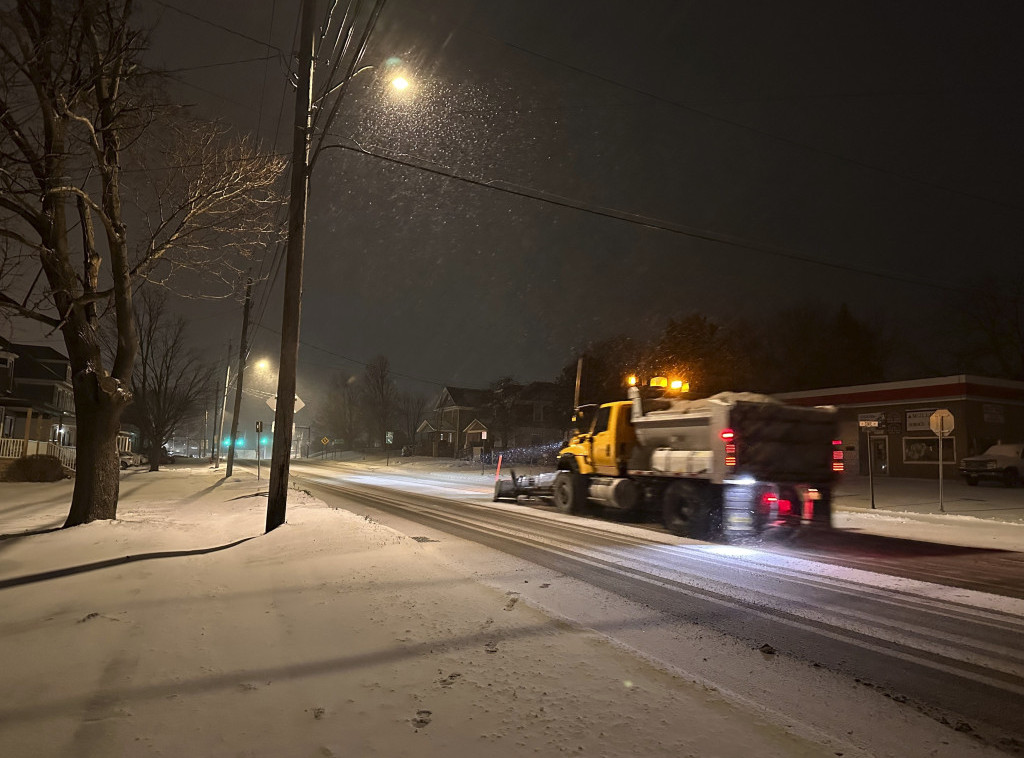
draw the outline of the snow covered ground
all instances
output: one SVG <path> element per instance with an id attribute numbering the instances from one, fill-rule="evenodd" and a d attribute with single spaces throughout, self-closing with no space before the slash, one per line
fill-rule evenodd
<path id="1" fill-rule="evenodd" d="M 123 475 L 119 519 L 62 530 L 71 484 L 0 484 L 0 754 L 6 756 L 501 756 L 574 754 L 592 756 L 820 756 L 872 754 L 837 730 L 825 731 L 690 677 L 658 667 L 589 630 L 549 616 L 513 592 L 481 584 L 428 545 L 346 511 L 332 510 L 298 490 L 289 496 L 288 524 L 263 536 L 266 498 L 248 472 L 224 482 L 221 472 L 176 466 L 154 474 L 136 469 Z M 879 754 L 960 756 L 989 754 L 978 742 L 913 712 L 893 712 L 894 704 L 860 688 L 835 683 L 816 670 L 808 681 L 820 708 L 844 686 L 853 706 L 847 717 L 893 731 L 889 745 L 911 744 L 911 750 L 887 749 Z M 383 473 L 454 484 L 464 497 L 486 497 L 494 477 L 476 470 L 430 471 L 427 463 L 407 463 Z M 870 512 L 868 525 L 884 517 Z"/>

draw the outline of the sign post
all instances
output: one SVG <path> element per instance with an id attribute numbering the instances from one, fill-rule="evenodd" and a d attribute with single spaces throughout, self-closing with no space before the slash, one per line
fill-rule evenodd
<path id="1" fill-rule="evenodd" d="M 944 513 L 943 488 L 943 437 L 948 436 L 954 427 L 954 416 L 946 409 L 940 409 L 932 413 L 929 419 L 930 428 L 938 438 L 938 470 L 939 492 L 939 511 Z"/>
<path id="2" fill-rule="evenodd" d="M 877 429 L 879 425 L 878 414 L 863 414 L 858 423 L 861 428 L 865 430 L 865 434 L 868 450 L 869 478 L 869 487 L 871 508 L 876 510 L 873 475 L 874 462 L 873 461 L 873 442 L 870 429 Z"/>
<path id="3" fill-rule="evenodd" d="M 256 451 L 257 473 L 257 480 L 260 481 L 260 470 L 261 468 L 260 463 L 261 457 L 260 453 L 261 441 L 261 435 L 263 427 L 263 422 L 259 420 L 255 421 L 256 439 Z"/>

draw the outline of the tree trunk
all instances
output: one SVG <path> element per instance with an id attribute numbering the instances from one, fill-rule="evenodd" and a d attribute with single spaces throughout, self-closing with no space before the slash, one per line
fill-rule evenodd
<path id="1" fill-rule="evenodd" d="M 149 472 L 158 472 L 161 461 L 162 446 L 155 435 L 148 449 L 149 465 Z"/>
<path id="2" fill-rule="evenodd" d="M 124 404 L 117 393 L 112 394 L 100 388 L 101 382 L 94 373 L 76 373 L 74 380 L 77 426 L 76 478 L 71 506 L 64 528 L 75 526 L 100 519 L 115 519 L 119 491 L 120 465 L 117 442 L 121 414 Z"/>

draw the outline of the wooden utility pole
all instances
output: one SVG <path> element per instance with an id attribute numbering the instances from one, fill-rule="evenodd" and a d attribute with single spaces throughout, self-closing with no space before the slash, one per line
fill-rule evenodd
<path id="1" fill-rule="evenodd" d="M 579 407 L 580 401 L 581 374 L 582 372 L 583 356 L 578 357 L 576 375 L 574 396 L 573 413 Z"/>
<path id="2" fill-rule="evenodd" d="M 247 348 L 247 334 L 251 303 L 252 280 L 250 278 L 246 284 L 238 364 L 231 430 L 231 434 L 226 463 L 225 478 L 232 476 L 239 421 L 240 410 L 243 387 L 244 371 Z"/>
<path id="3" fill-rule="evenodd" d="M 315 0 L 302 0 L 300 42 L 297 71 L 298 79 L 294 115 L 293 154 L 291 166 L 290 194 L 280 358 L 272 453 L 270 467 L 266 531 L 271 531 L 285 522 L 289 471 L 289 458 L 292 442 L 301 305 L 303 264 L 309 183 L 309 160 L 312 88 L 314 59 L 313 50 Z"/>
<path id="4" fill-rule="evenodd" d="M 219 468 L 220 458 L 220 441 L 223 437 L 224 423 L 226 414 L 227 402 L 227 394 L 230 383 L 231 342 L 228 342 L 228 356 L 226 362 L 225 382 L 223 394 L 220 405 L 220 409 L 219 424 L 217 421 L 216 414 L 218 409 L 215 406 L 215 426 L 217 430 L 217 437 L 214 441 L 213 451 L 214 463 L 214 469 Z"/>

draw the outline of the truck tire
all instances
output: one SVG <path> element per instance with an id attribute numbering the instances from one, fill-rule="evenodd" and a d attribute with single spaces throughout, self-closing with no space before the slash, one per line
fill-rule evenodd
<path id="1" fill-rule="evenodd" d="M 684 482 L 674 482 L 665 491 L 662 502 L 664 524 L 669 531 L 677 536 L 703 540 L 710 538 L 712 530 L 712 509 L 703 488 Z"/>
<path id="2" fill-rule="evenodd" d="M 977 476 L 969 475 L 965 475 L 965 481 L 967 485 L 972 487 L 978 485 L 979 480 Z"/>
<path id="3" fill-rule="evenodd" d="M 586 484 L 581 475 L 571 471 L 559 471 L 556 476 L 552 491 L 552 499 L 558 510 L 564 513 L 576 515 L 580 514 L 584 511 L 586 500 Z"/>
<path id="4" fill-rule="evenodd" d="M 1015 468 L 1008 468 L 1003 472 L 1003 476 L 1002 478 L 1004 486 L 1008 488 L 1014 488 L 1018 486 L 1020 482 L 1020 476 L 1018 472 Z"/>

